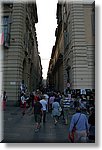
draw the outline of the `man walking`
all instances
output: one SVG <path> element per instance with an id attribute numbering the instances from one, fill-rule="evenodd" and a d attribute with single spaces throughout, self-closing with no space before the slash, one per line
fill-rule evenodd
<path id="1" fill-rule="evenodd" d="M 42 105 L 39 101 L 39 100 L 35 102 L 34 105 L 34 115 L 36 124 L 35 128 L 35 132 L 39 131 L 40 127 L 41 120 L 42 116 Z"/>
<path id="2" fill-rule="evenodd" d="M 73 138 L 74 141 L 72 142 L 77 143 L 86 143 L 87 141 L 87 135 L 89 130 L 88 127 L 88 120 L 85 114 L 81 113 L 81 109 L 78 107 L 77 109 L 76 107 L 76 112 L 72 117 L 70 124 L 69 133 L 72 134 L 73 130 L 73 129 L 77 128 L 76 129 L 74 133 L 74 140 Z"/>

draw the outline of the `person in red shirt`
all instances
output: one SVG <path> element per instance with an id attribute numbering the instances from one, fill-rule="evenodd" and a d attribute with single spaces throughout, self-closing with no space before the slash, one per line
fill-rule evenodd
<path id="1" fill-rule="evenodd" d="M 39 101 L 39 97 L 40 96 L 36 95 L 34 97 L 34 102 L 35 102 Z"/>

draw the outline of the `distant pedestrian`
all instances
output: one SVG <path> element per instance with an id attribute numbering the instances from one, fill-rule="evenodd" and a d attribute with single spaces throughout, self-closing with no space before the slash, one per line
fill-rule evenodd
<path id="1" fill-rule="evenodd" d="M 24 80 L 22 80 L 22 83 L 20 85 L 20 93 L 23 94 L 21 93 L 26 93 L 27 92 L 27 88 L 25 84 L 24 85 Z"/>
<path id="2" fill-rule="evenodd" d="M 3 101 L 3 110 L 6 110 L 6 108 L 7 96 L 6 91 L 4 91 L 3 94 L 3 99 L 2 97 Z"/>
<path id="3" fill-rule="evenodd" d="M 63 102 L 63 111 L 65 123 L 66 126 L 68 123 L 69 112 L 70 108 L 68 102 Z"/>
<path id="4" fill-rule="evenodd" d="M 70 136 L 72 133 L 73 139 L 74 140 L 70 142 L 79 143 L 86 143 L 87 142 L 87 138 L 88 132 L 89 131 L 88 128 L 88 120 L 85 114 L 81 113 L 81 111 L 79 107 L 77 108 L 76 109 L 76 113 L 73 115 L 70 123 L 69 134 Z M 75 130 L 75 132 L 72 131 Z"/>
<path id="5" fill-rule="evenodd" d="M 47 103 L 47 107 L 46 112 L 48 112 L 48 106 L 49 96 L 46 92 L 44 95 L 44 96 Z"/>
<path id="6" fill-rule="evenodd" d="M 40 100 L 39 96 L 37 95 L 39 94 L 35 94 L 34 97 L 34 103 Z"/>
<path id="7" fill-rule="evenodd" d="M 51 113 L 52 109 L 52 103 L 54 102 L 55 96 L 52 94 L 49 99 L 49 110 Z"/>
<path id="8" fill-rule="evenodd" d="M 95 108 L 93 107 L 92 106 L 89 110 L 90 114 L 88 119 L 89 127 L 89 136 L 88 136 L 90 141 L 93 141 L 94 143 L 95 139 Z"/>
<path id="9" fill-rule="evenodd" d="M 79 107 L 79 103 L 78 99 L 74 99 L 74 108 L 77 109 L 75 108 Z"/>
<path id="10" fill-rule="evenodd" d="M 58 103 L 56 97 L 54 101 L 52 104 L 52 115 L 54 119 L 54 124 L 56 125 L 58 121 L 59 117 L 61 114 L 60 108 L 60 104 Z"/>
<path id="11" fill-rule="evenodd" d="M 43 106 L 42 105 L 39 101 L 39 100 L 35 102 L 34 105 L 34 111 L 35 123 L 36 123 L 35 126 L 35 132 L 39 131 L 39 130 L 41 126 L 42 114 L 42 110 Z"/>
<path id="12" fill-rule="evenodd" d="M 62 99 L 60 92 L 56 93 L 56 99 L 59 104 L 61 103 L 61 97 Z"/>
<path id="13" fill-rule="evenodd" d="M 40 101 L 40 102 L 42 105 L 43 117 L 42 115 L 43 119 L 43 123 L 47 122 L 46 121 L 46 116 L 47 106 L 47 102 L 45 96 L 43 95 L 41 100 Z"/>
<path id="14" fill-rule="evenodd" d="M 26 107 L 26 98 L 25 93 L 22 93 L 21 96 L 21 107 L 23 107 L 23 111 L 22 114 L 25 115 Z"/>

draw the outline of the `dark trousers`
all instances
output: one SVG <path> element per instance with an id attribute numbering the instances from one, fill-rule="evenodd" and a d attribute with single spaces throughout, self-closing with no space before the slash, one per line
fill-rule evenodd
<path id="1" fill-rule="evenodd" d="M 47 121 L 46 120 L 46 111 L 47 110 L 43 111 L 43 122 Z"/>

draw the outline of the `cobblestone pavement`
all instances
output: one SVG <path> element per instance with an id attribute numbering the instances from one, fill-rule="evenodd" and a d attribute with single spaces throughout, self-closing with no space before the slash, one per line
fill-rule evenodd
<path id="1" fill-rule="evenodd" d="M 18 107 L 7 107 L 6 111 L 4 113 L 4 140 L 1 142 L 6 143 L 68 143 L 68 138 L 67 140 L 68 133 L 68 129 L 69 125 L 64 125 L 63 120 L 61 117 L 56 127 L 54 124 L 53 119 L 50 113 L 47 113 L 46 123 L 44 125 L 42 122 L 41 127 L 41 128 L 39 132 L 35 132 L 34 127 L 34 115 L 31 115 L 29 109 L 26 110 L 26 113 L 23 117 L 22 114 L 22 109 Z"/>

